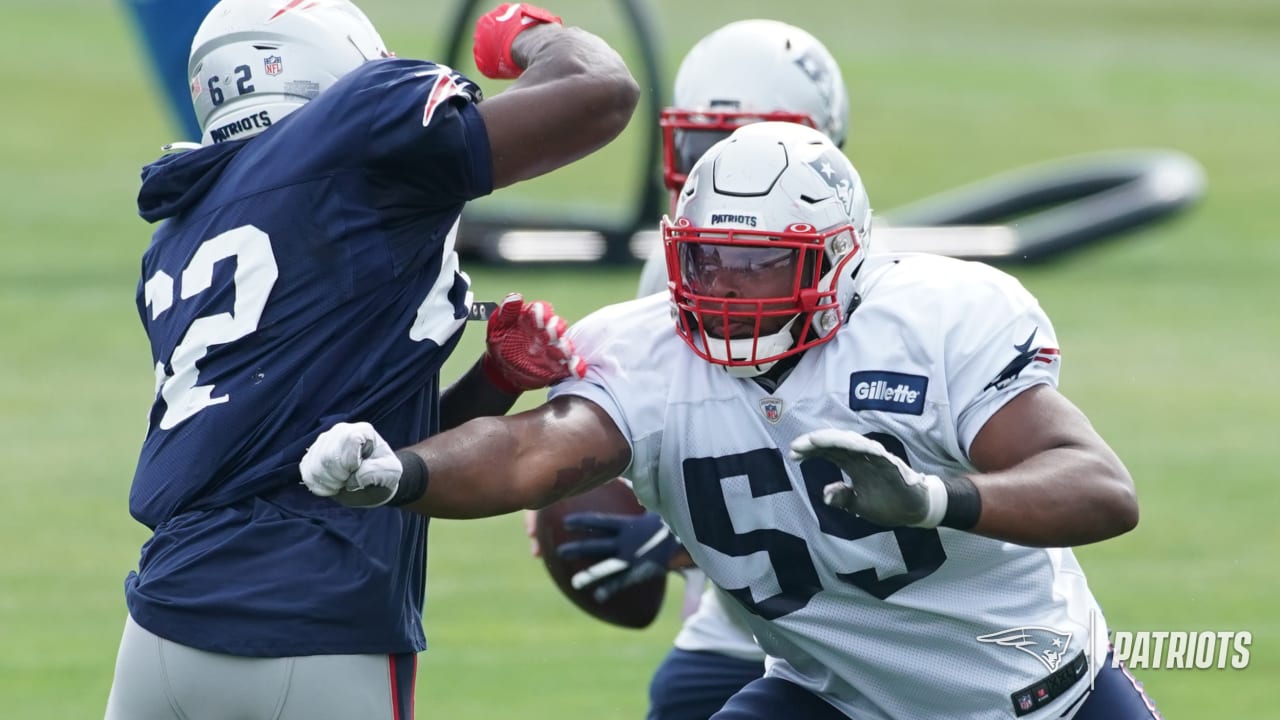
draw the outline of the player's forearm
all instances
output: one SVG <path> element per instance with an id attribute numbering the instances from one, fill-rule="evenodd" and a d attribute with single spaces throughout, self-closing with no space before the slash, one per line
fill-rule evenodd
<path id="1" fill-rule="evenodd" d="M 504 94 L 526 94 L 536 98 L 539 118 L 524 112 L 519 120 L 526 126 L 525 135 L 537 135 L 537 158 L 517 159 L 526 166 L 516 177 L 495 179 L 495 184 L 536 176 L 591 153 L 607 144 L 625 129 L 638 103 L 640 88 L 618 53 L 597 37 L 580 29 L 546 25 L 529 30 L 517 36 L 512 48 L 513 58 L 525 68 L 524 72 Z M 502 168 L 508 159 L 496 158 Z M 485 122 L 494 123 L 487 114 Z"/>
<path id="2" fill-rule="evenodd" d="M 610 138 L 625 127 L 639 99 L 639 87 L 620 55 L 600 38 L 579 28 L 545 25 L 524 32 L 517 36 L 512 45 L 512 58 L 525 69 L 513 87 L 540 84 L 571 83 L 576 100 L 572 104 L 605 117 L 581 117 L 580 128 L 599 126 L 610 132 Z"/>
<path id="3" fill-rule="evenodd" d="M 447 430 L 457 427 L 470 420 L 481 417 L 500 416 L 505 415 L 514 405 L 520 394 L 508 394 L 495 387 L 486 377 L 478 361 L 462 376 L 441 394 L 440 405 L 440 430 Z"/>
<path id="4" fill-rule="evenodd" d="M 1006 470 L 969 476 L 981 496 L 981 515 L 971 532 L 1027 546 L 1048 547 L 1068 547 L 1100 541 L 1131 531 L 1138 523 L 1138 507 L 1131 478 L 1121 462 L 1109 450 L 1083 446 L 1065 446 L 1044 451 Z"/>
<path id="5" fill-rule="evenodd" d="M 472 420 L 406 449 L 421 458 L 426 468 L 426 490 L 420 498 L 404 506 L 408 510 L 432 517 L 453 518 L 474 518 L 500 515 L 520 509 L 524 500 L 519 488 L 515 453 L 511 452 L 512 436 L 506 423 L 496 418 L 483 417 Z"/>
<path id="6" fill-rule="evenodd" d="M 427 474 L 425 494 L 404 507 L 424 515 L 446 518 L 475 518 L 543 507 L 565 496 L 583 491 L 617 476 L 628 464 L 631 449 L 625 444 L 601 442 L 596 434 L 598 427 L 580 425 L 575 429 L 574 419 L 587 419 L 584 413 L 596 412 L 586 401 L 561 399 L 527 412 L 504 418 L 478 418 L 407 449 L 422 458 Z"/>

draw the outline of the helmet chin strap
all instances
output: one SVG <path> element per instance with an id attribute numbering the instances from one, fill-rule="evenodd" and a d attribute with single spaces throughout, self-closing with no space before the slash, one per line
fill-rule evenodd
<path id="1" fill-rule="evenodd" d="M 780 354 L 791 348 L 797 342 L 791 330 L 801 315 L 797 313 L 778 332 L 758 338 L 729 339 L 727 351 L 724 339 L 711 337 L 701 328 L 702 339 L 708 353 L 715 360 L 723 362 L 748 360 L 753 356 L 752 351 L 754 347 L 756 357 L 768 357 Z M 772 360 L 754 365 L 721 365 L 730 376 L 741 378 L 751 378 L 767 373 L 778 361 Z"/>

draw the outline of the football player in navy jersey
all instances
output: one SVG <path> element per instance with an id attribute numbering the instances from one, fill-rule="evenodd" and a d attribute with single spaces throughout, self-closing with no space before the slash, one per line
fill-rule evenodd
<path id="1" fill-rule="evenodd" d="M 485 101 L 472 81 L 434 62 L 394 58 L 366 17 L 348 0 L 223 0 L 208 14 L 194 41 L 188 70 L 203 142 L 147 166 L 137 204 L 143 219 L 160 223 L 144 256 L 136 303 L 154 355 L 156 394 L 130 493 L 130 514 L 153 531 L 125 585 L 128 614 L 107 709 L 107 718 L 410 718 L 416 653 L 426 647 L 421 624 L 427 521 L 394 508 L 361 513 L 312 496 L 300 483 L 296 464 L 320 431 L 338 421 L 366 420 L 398 444 L 408 444 L 480 414 L 506 412 L 519 391 L 544 385 L 574 359 L 548 306 L 509 299 L 489 325 L 488 354 L 441 397 L 438 374 L 469 314 L 472 295 L 453 248 L 464 202 L 572 162 L 606 144 L 627 125 L 639 91 L 621 58 L 600 39 L 528 4 L 505 4 L 479 18 L 473 49 L 478 68 L 488 77 L 516 79 L 509 89 Z M 491 356 L 532 344 L 545 344 L 544 365 L 513 359 L 499 368 Z"/>

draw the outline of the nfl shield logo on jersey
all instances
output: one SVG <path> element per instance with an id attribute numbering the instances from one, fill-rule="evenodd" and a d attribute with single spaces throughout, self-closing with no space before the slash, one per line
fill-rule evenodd
<path id="1" fill-rule="evenodd" d="M 272 76 L 276 76 L 282 73 L 282 57 L 273 55 L 274 56 L 267 56 L 264 60 L 264 68 L 267 75 Z"/>
<path id="2" fill-rule="evenodd" d="M 776 424 L 779 422 L 783 412 L 783 401 L 779 398 L 771 397 L 767 397 L 760 400 L 760 408 L 766 420 L 772 424 Z"/>
<path id="3" fill-rule="evenodd" d="M 1030 693 L 1025 693 L 1018 696 L 1017 701 L 1018 709 L 1022 711 L 1028 711 L 1032 709 L 1033 703 Z"/>

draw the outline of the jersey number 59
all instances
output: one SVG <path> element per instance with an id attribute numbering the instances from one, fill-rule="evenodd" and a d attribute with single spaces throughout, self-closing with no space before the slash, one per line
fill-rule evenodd
<path id="1" fill-rule="evenodd" d="M 780 451 L 774 447 L 719 457 L 685 459 L 683 469 L 689 511 L 697 541 L 731 557 L 741 557 L 764 551 L 768 555 L 780 591 L 757 601 L 750 587 L 723 589 L 751 612 L 770 621 L 805 607 L 811 598 L 824 588 L 805 539 L 776 528 L 758 528 L 739 533 L 734 528 L 735 508 L 741 521 L 749 521 L 752 514 L 751 504 L 775 494 L 794 492 Z M 800 465 L 808 502 L 816 515 L 821 533 L 846 540 L 856 540 L 891 532 L 900 552 L 905 571 L 883 577 L 874 567 L 836 575 L 839 580 L 854 586 L 881 600 L 938 570 L 947 557 L 936 530 L 912 528 L 885 528 L 823 503 L 823 487 L 842 478 L 838 468 L 825 460 L 811 458 Z M 721 480 L 746 476 L 751 494 L 750 500 L 729 507 Z M 872 433 L 866 435 L 906 461 L 905 447 L 898 439 L 881 433 Z"/>

